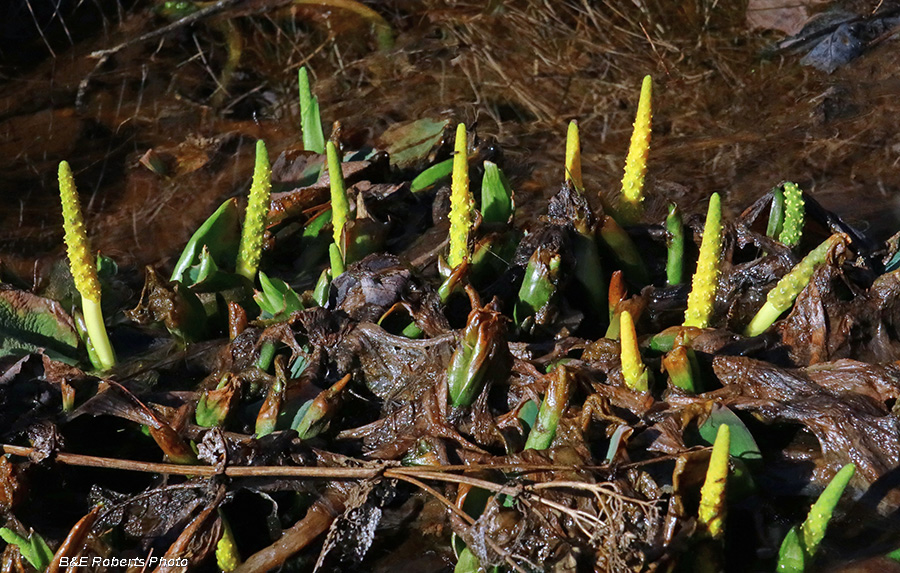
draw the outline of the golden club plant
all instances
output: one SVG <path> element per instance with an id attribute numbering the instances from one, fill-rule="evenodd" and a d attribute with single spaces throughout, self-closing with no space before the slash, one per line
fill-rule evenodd
<path id="1" fill-rule="evenodd" d="M 108 370 L 115 365 L 116 359 L 108 337 L 101 309 L 101 288 L 97 273 L 96 264 L 88 239 L 72 170 L 66 161 L 62 161 L 59 166 L 58 176 L 63 217 L 64 232 L 70 266 L 76 288 L 82 297 L 82 309 L 89 340 L 101 370 Z"/>

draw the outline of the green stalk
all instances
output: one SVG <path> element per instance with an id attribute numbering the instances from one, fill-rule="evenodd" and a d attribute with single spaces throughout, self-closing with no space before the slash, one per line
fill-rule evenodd
<path id="1" fill-rule="evenodd" d="M 649 75 L 644 77 L 630 145 L 626 161 L 624 176 L 622 182 L 622 196 L 620 204 L 620 213 L 625 224 L 633 224 L 639 221 L 643 213 L 643 187 L 647 164 L 651 135 L 652 113 L 651 105 L 652 93 L 652 81 Z"/>
<path id="2" fill-rule="evenodd" d="M 325 152 L 325 139 L 323 133 L 318 101 L 312 93 L 306 67 L 301 67 L 298 74 L 299 95 L 301 119 L 301 125 L 304 149 L 320 154 Z"/>
<path id="3" fill-rule="evenodd" d="M 467 149 L 467 137 L 465 125 L 460 123 L 457 127 L 454 152 L 451 189 L 450 234 L 450 244 L 447 262 L 451 270 L 463 262 L 469 260 L 468 237 L 472 222 L 473 199 L 469 189 Z"/>
<path id="4" fill-rule="evenodd" d="M 267 151 L 264 141 L 258 140 L 256 147 L 256 157 L 253 177 L 241 237 L 236 266 L 236 272 L 249 280 L 254 281 L 261 255 L 267 217 L 270 205 L 271 173 Z"/>
<path id="5" fill-rule="evenodd" d="M 783 227 L 777 239 L 787 246 L 794 247 L 798 245 L 801 238 L 805 215 L 805 204 L 803 199 L 802 192 L 797 185 L 791 182 L 786 182 L 784 185 L 784 199 L 785 209 Z"/>
<path id="6" fill-rule="evenodd" d="M 601 237 L 611 250 L 630 280 L 634 283 L 644 285 L 649 283 L 649 274 L 637 248 L 625 230 L 610 216 L 606 216 L 600 229 Z"/>
<path id="7" fill-rule="evenodd" d="M 719 426 L 713 448 L 705 481 L 701 491 L 701 499 L 699 509 L 699 527 L 704 530 L 714 539 L 720 538 L 724 532 L 725 519 L 727 508 L 725 494 L 729 466 L 730 428 L 726 423 Z"/>
<path id="8" fill-rule="evenodd" d="M 96 262 L 92 256 L 73 175 L 70 166 L 66 161 L 62 161 L 59 166 L 58 175 L 63 216 L 64 238 L 67 247 L 70 266 L 76 288 L 82 297 L 82 310 L 89 339 L 98 360 L 100 370 L 110 370 L 117 362 L 107 334 L 101 308 L 101 286 L 97 275 Z"/>
<path id="9" fill-rule="evenodd" d="M 559 421 L 566 408 L 570 391 L 569 372 L 565 365 L 559 363 L 549 376 L 549 384 L 538 414 L 535 424 L 529 433 L 524 449 L 542 450 L 549 448 L 554 438 Z"/>
<path id="10" fill-rule="evenodd" d="M 718 280 L 719 268 L 718 261 L 721 251 L 723 239 L 720 198 L 718 193 L 713 193 L 710 199 L 701 244 L 697 266 L 692 283 L 692 289 L 688 298 L 688 304 L 683 325 L 704 328 L 708 327 L 712 314 Z"/>
<path id="11" fill-rule="evenodd" d="M 665 225 L 667 233 L 667 260 L 666 264 L 667 284 L 671 286 L 682 284 L 683 278 L 684 246 L 684 232 L 681 212 L 674 203 L 669 205 Z"/>
<path id="12" fill-rule="evenodd" d="M 571 120 L 568 126 L 566 144 L 565 167 L 565 180 L 570 181 L 576 190 L 582 193 L 584 189 L 582 176 L 581 153 L 579 133 L 577 121 Z"/>
<path id="13" fill-rule="evenodd" d="M 800 261 L 788 274 L 784 276 L 768 294 L 766 302 L 754 317 L 745 332 L 745 336 L 756 336 L 762 333 L 777 320 L 779 316 L 791 306 L 796 298 L 809 282 L 815 270 L 825 262 L 829 251 L 844 240 L 842 235 L 834 234 L 827 239 Z"/>
<path id="14" fill-rule="evenodd" d="M 634 323 L 630 312 L 623 310 L 620 315 L 621 358 L 622 372 L 626 385 L 631 389 L 638 392 L 647 392 L 649 388 L 649 375 L 641 359 Z"/>

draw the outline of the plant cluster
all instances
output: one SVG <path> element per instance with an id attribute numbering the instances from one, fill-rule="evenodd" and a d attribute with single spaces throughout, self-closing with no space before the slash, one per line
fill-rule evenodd
<path id="1" fill-rule="evenodd" d="M 436 542 L 458 573 L 486 570 L 541 571 L 565 562 L 581 570 L 730 569 L 747 560 L 786 572 L 810 569 L 846 488 L 858 492 L 900 461 L 890 445 L 865 434 L 899 428 L 885 405 L 900 396 L 900 387 L 886 383 L 897 368 L 878 364 L 900 328 L 882 311 L 899 301 L 900 271 L 885 272 L 870 241 L 787 181 L 733 220 L 724 218 L 719 194 L 710 196 L 705 219 L 683 217 L 690 207 L 670 205 L 664 221 L 647 221 L 644 191 L 651 132 L 651 79 L 644 78 L 619 199 L 596 196 L 603 209 L 593 208 L 583 178 L 578 124 L 569 124 L 562 184 L 538 226 L 525 230 L 515 226 L 515 193 L 487 146 L 459 124 L 449 146 L 449 124 L 425 119 L 394 131 L 387 153 L 341 149 L 338 129 L 327 142 L 307 71 L 299 70 L 303 147 L 271 164 L 261 140 L 243 218 L 236 200 L 226 200 L 192 236 L 167 280 L 149 268 L 139 305 L 122 317 L 101 314 L 101 292 L 113 288 L 114 274 L 96 270 L 69 164 L 61 163 L 59 177 L 71 276 L 80 298 L 55 301 L 24 290 L 0 290 L 0 328 L 9 336 L 2 355 L 19 361 L 0 374 L 5 381 L 29 378 L 35 392 L 52 396 L 27 409 L 22 396 L 7 394 L 8 408 L 23 418 L 3 428 L 6 452 L 68 467 L 67 480 L 83 465 L 158 476 L 152 482 L 91 489 L 89 511 L 64 535 L 28 529 L 27 461 L 2 457 L 0 476 L 9 523 L 0 532 L 9 545 L 3 557 L 23 568 L 58 570 L 61 559 L 151 548 L 169 557 L 189 556 L 192 567 L 239 571 L 357 566 L 380 539 L 376 531 L 385 512 L 422 498 L 445 509 Z M 779 480 L 762 453 L 790 460 L 797 425 L 820 444 L 806 475 Z M 142 448 L 101 444 L 75 454 L 59 439 L 87 426 L 90 419 L 105 439 L 117 431 Z M 786 512 L 777 499 L 799 483 L 805 494 Z M 268 511 L 268 531 L 254 531 L 242 521 Z M 852 329 L 831 329 L 850 314 L 858 319 Z M 885 554 L 896 548 L 889 539 L 871 550 Z M 878 398 L 863 409 L 850 395 Z M 42 365 L 27 360 L 34 352 L 44 352 Z M 389 164 L 406 153 L 408 168 Z M 871 344 L 877 330 L 885 348 Z"/>

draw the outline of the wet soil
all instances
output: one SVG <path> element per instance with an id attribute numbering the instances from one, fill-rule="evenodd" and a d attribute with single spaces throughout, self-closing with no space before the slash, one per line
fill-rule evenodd
<path id="1" fill-rule="evenodd" d="M 900 81 L 895 76 L 900 55 L 890 38 L 830 75 L 800 64 L 801 55 L 771 52 L 784 32 L 750 29 L 744 3 L 644 2 L 619 6 L 579 2 L 381 2 L 375 7 L 393 27 L 394 47 L 380 50 L 367 22 L 335 8 L 242 1 L 220 14 L 98 60 L 90 55 L 167 24 L 144 2 L 95 15 L 91 34 L 76 7 L 63 14 L 76 30 L 72 39 L 48 36 L 54 57 L 38 36 L 22 42 L 23 51 L 4 46 L 5 77 L 0 90 L 0 256 L 7 268 L 26 274 L 36 255 L 58 255 L 61 248 L 60 214 L 56 204 L 56 165 L 66 158 L 75 168 L 96 247 L 125 265 L 170 264 L 191 232 L 225 197 L 242 195 L 248 184 L 253 140 L 264 137 L 273 156 L 299 139 L 296 69 L 305 63 L 313 72 L 325 123 L 341 121 L 347 144 L 372 141 L 391 124 L 421 117 L 451 117 L 477 126 L 479 135 L 499 140 L 525 217 L 533 216 L 560 184 L 565 122 L 575 117 L 580 121 L 587 189 L 612 197 L 617 193 L 641 77 L 648 73 L 655 79 L 654 132 L 649 171 L 650 196 L 660 213 L 665 198 L 677 198 L 683 207 L 702 206 L 711 192 L 722 192 L 726 208 L 739 209 L 785 178 L 793 180 L 833 211 L 882 238 L 895 232 L 900 188 Z M 140 165 L 138 159 L 150 148 L 173 152 L 179 163 L 171 177 L 161 179 Z M 244 45 L 240 61 L 227 86 L 217 86 L 226 58 L 226 26 L 234 26 Z M 872 1 L 844 6 L 864 16 L 883 3 Z M 27 51 L 29 62 L 13 58 Z"/>

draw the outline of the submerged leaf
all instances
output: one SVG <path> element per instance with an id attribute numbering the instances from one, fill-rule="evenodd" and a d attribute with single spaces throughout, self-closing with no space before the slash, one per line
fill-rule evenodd
<path id="1" fill-rule="evenodd" d="M 73 319 L 57 302 L 34 295 L 24 291 L 10 290 L 0 290 L 0 356 L 17 355 L 34 352 L 44 349 L 45 353 L 52 358 L 71 363 L 78 354 L 79 339 Z"/>

